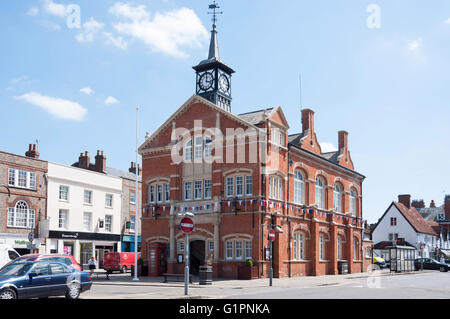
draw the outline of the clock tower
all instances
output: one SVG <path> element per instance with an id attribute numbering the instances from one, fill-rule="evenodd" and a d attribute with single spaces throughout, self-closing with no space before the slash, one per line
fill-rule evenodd
<path id="1" fill-rule="evenodd" d="M 231 94 L 231 80 L 232 74 L 236 72 L 220 60 L 216 27 L 217 15 L 222 13 L 215 10 L 220 8 L 214 0 L 214 3 L 208 7 L 213 10 L 213 28 L 211 32 L 211 38 L 208 59 L 204 60 L 192 68 L 196 71 L 196 94 L 206 99 L 227 111 L 231 113 L 231 103 L 232 99 Z"/>

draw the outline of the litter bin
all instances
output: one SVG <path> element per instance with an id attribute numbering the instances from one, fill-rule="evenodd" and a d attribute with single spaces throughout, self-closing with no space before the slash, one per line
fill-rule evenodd
<path id="1" fill-rule="evenodd" d="M 338 261 L 338 270 L 339 274 L 348 274 L 348 262 L 346 261 Z"/>
<path id="2" fill-rule="evenodd" d="M 210 266 L 200 266 L 199 269 L 199 284 L 202 285 L 212 285 L 212 267 Z"/>

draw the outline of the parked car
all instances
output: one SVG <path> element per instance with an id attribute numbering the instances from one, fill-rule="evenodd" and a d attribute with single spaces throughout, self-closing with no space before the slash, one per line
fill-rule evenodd
<path id="1" fill-rule="evenodd" d="M 111 252 L 105 254 L 104 259 L 104 263 L 103 267 L 108 273 L 112 273 L 114 271 L 119 271 L 123 273 L 127 272 L 135 262 L 135 253 L 125 252 Z M 141 253 L 138 253 L 138 259 L 141 257 Z"/>
<path id="2" fill-rule="evenodd" d="M 77 299 L 81 293 L 90 289 L 92 285 L 92 280 L 88 272 L 79 271 L 71 267 L 64 263 L 56 261 L 33 261 L 21 260 L 23 261 L 10 263 L 0 270 L 0 299 L 46 298 L 52 296 L 64 296 L 68 299 Z"/>
<path id="3" fill-rule="evenodd" d="M 373 264 L 381 268 L 379 269 L 387 268 L 387 266 L 386 261 L 375 252 L 373 252 Z"/>
<path id="4" fill-rule="evenodd" d="M 0 244 L 0 269 L 5 265 L 19 257 L 21 256 L 9 245 L 5 244 Z"/>
<path id="5" fill-rule="evenodd" d="M 27 254 L 29 255 L 24 255 L 17 258 L 15 261 L 57 261 L 65 263 L 65 264 L 74 268 L 79 271 L 83 270 L 80 264 L 76 261 L 74 257 L 70 255 L 60 254 Z"/>
<path id="6" fill-rule="evenodd" d="M 442 272 L 446 272 L 450 270 L 450 265 L 445 263 L 441 263 L 438 261 L 434 259 L 428 258 L 419 258 L 415 260 L 415 269 L 416 271 L 422 269 L 422 263 L 423 265 L 423 269 L 426 270 L 439 270 Z"/>

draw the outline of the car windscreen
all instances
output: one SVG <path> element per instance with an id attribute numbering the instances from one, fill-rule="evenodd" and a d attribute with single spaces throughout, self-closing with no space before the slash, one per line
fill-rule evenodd
<path id="1" fill-rule="evenodd" d="M 0 270 L 0 276 L 22 276 L 26 274 L 27 272 L 33 265 L 32 263 L 12 263 L 7 265 Z"/>

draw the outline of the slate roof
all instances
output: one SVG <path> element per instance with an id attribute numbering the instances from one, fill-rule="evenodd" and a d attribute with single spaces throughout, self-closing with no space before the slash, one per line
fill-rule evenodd
<path id="1" fill-rule="evenodd" d="M 106 170 L 106 174 L 109 175 L 124 178 L 129 179 L 135 181 L 136 179 L 136 175 L 132 173 L 109 167 L 107 167 Z M 142 177 L 140 175 L 138 178 L 138 182 L 140 182 L 142 181 Z"/>
<path id="2" fill-rule="evenodd" d="M 257 125 L 265 121 L 265 116 L 271 112 L 274 108 L 268 108 L 270 109 L 265 109 L 247 113 L 239 114 L 238 117 L 245 121 L 254 125 Z"/>
<path id="3" fill-rule="evenodd" d="M 439 225 L 435 222 L 425 220 L 413 206 L 408 209 L 404 204 L 397 202 L 393 203 L 396 207 L 408 221 L 415 230 L 419 233 L 430 234 L 430 235 L 439 236 Z"/>

